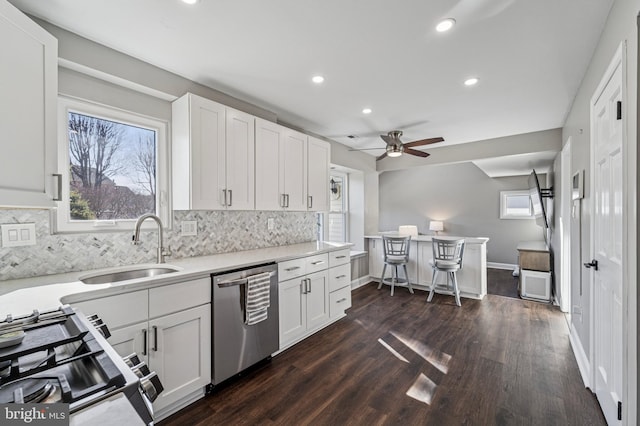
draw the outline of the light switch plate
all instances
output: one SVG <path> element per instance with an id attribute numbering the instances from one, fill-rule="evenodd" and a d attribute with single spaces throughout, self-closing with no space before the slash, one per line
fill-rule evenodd
<path id="1" fill-rule="evenodd" d="M 274 218 L 268 218 L 267 221 L 267 229 L 270 230 L 274 230 L 275 226 L 275 222 Z"/>
<path id="2" fill-rule="evenodd" d="M 22 223 L 20 224 L 4 224 L 0 225 L 2 236 L 2 247 L 9 247 L 28 246 L 36 244 L 36 240 L 35 223 Z"/>
<path id="3" fill-rule="evenodd" d="M 197 221 L 182 221 L 181 224 L 181 236 L 197 236 Z"/>

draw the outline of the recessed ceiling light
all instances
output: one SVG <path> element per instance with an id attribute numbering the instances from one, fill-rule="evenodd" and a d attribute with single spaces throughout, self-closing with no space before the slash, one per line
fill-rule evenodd
<path id="1" fill-rule="evenodd" d="M 456 22 L 454 18 L 448 18 L 443 20 L 437 24 L 436 29 L 439 32 L 445 32 L 449 30 L 454 26 Z"/>
<path id="2" fill-rule="evenodd" d="M 363 114 L 370 114 L 372 111 L 372 109 L 370 108 L 364 108 L 362 111 Z"/>
<path id="3" fill-rule="evenodd" d="M 181 1 L 187 4 L 192 5 L 198 3 L 199 0 L 183 0 Z"/>
<path id="4" fill-rule="evenodd" d="M 320 84 L 324 82 L 324 77 L 320 75 L 315 75 L 317 76 L 312 77 L 312 81 L 317 84 Z"/>
<path id="5" fill-rule="evenodd" d="M 464 81 L 464 84 L 467 86 L 471 86 L 476 85 L 479 81 L 479 79 L 474 77 L 472 78 L 470 78 Z"/>

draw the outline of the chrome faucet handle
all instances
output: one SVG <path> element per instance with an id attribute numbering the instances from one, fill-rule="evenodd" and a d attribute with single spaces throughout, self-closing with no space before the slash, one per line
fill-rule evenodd
<path id="1" fill-rule="evenodd" d="M 141 243 L 141 242 L 138 238 L 137 240 L 135 235 L 132 235 L 132 239 L 131 244 L 134 245 L 140 245 Z"/>

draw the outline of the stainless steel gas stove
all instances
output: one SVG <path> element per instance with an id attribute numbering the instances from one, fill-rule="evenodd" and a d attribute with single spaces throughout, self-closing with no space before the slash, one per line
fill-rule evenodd
<path id="1" fill-rule="evenodd" d="M 162 390 L 159 379 L 133 354 L 123 360 L 104 339 L 110 335 L 106 325 L 97 317 L 86 318 L 68 306 L 63 306 L 56 310 L 41 313 L 36 311 L 28 315 L 17 317 L 9 316 L 0 323 L 0 403 L 68 403 L 71 424 L 84 422 L 91 417 L 93 411 L 99 415 L 99 406 L 108 405 L 112 408 L 117 406 L 137 415 L 136 424 L 153 424 L 151 403 Z"/>

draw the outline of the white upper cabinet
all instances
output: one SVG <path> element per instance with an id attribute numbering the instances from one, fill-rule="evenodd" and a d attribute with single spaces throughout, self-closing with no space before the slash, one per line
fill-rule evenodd
<path id="1" fill-rule="evenodd" d="M 281 162 L 280 169 L 282 188 L 282 193 L 286 195 L 285 202 L 285 210 L 302 211 L 307 211 L 307 150 L 308 146 L 307 142 L 308 136 L 296 131 L 290 129 L 286 129 L 283 141 L 283 148 L 280 154 Z"/>
<path id="2" fill-rule="evenodd" d="M 308 145 L 308 185 L 307 208 L 310 211 L 329 211 L 330 207 L 329 194 L 329 190 L 330 148 L 330 143 L 309 136 Z"/>
<path id="3" fill-rule="evenodd" d="M 256 125 L 255 136 L 256 140 L 255 151 L 256 164 L 255 165 L 255 206 L 257 210 L 281 210 L 285 204 L 281 190 L 279 169 L 280 153 L 285 128 L 274 123 L 258 118 L 256 118 Z"/>
<path id="4" fill-rule="evenodd" d="M 173 208 L 177 210 L 218 210 L 225 209 L 254 210 L 254 149 L 255 145 L 254 128 L 254 117 L 204 98 L 191 94 L 187 94 L 172 103 L 172 125 L 173 133 L 172 144 Z"/>
<path id="5" fill-rule="evenodd" d="M 255 116 L 227 108 L 226 115 L 226 195 L 226 205 L 228 209 L 237 210 L 253 210 L 255 206 L 254 188 L 255 182 Z"/>
<path id="6" fill-rule="evenodd" d="M 0 158 L 0 206 L 31 207 L 55 207 L 54 199 L 59 188 L 53 175 L 57 169 L 56 137 L 57 91 L 57 40 L 13 6 L 4 0 L 0 0 L 0 54 L 3 64 L 0 68 L 0 121 L 2 154 Z"/>
<path id="7" fill-rule="evenodd" d="M 262 119 L 256 119 L 256 210 L 276 210 L 307 211 L 307 162 L 308 136 L 296 131 Z"/>

